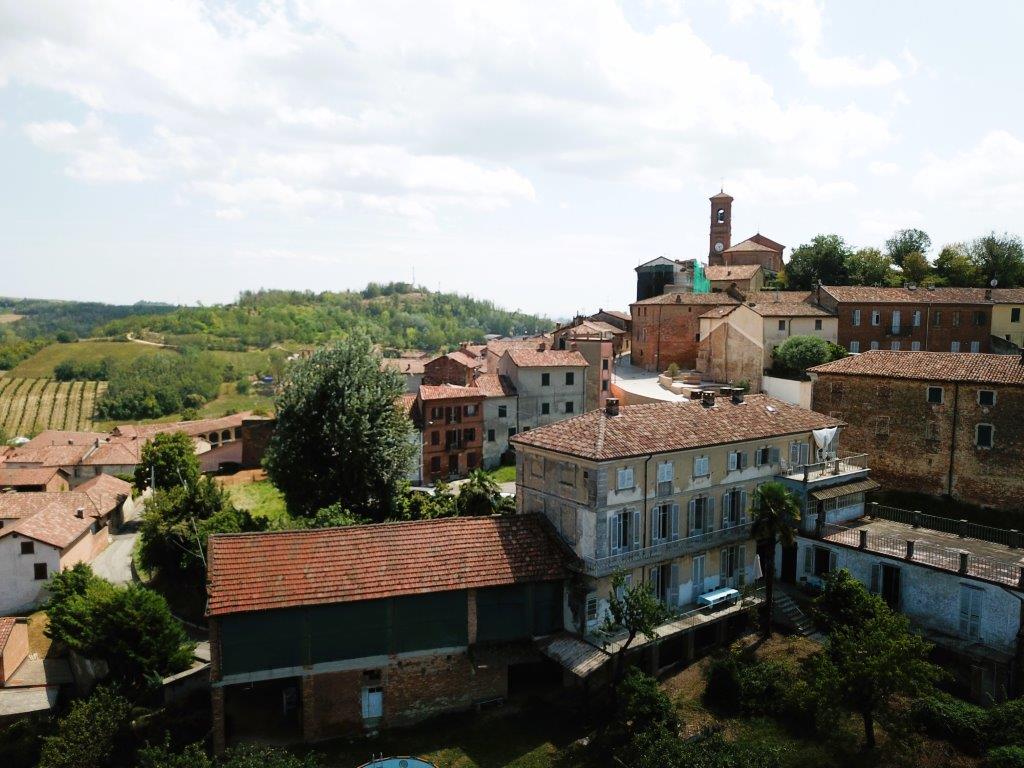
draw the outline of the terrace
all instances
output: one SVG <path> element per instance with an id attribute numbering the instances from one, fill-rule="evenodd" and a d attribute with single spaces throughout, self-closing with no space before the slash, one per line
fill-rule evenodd
<path id="1" fill-rule="evenodd" d="M 724 544 L 750 539 L 751 522 L 747 522 L 715 530 L 702 532 L 691 536 L 662 542 L 649 546 L 598 558 L 592 557 L 581 557 L 583 573 L 594 576 L 607 575 L 627 566 L 635 567 L 648 563 L 693 553 Z"/>
<path id="2" fill-rule="evenodd" d="M 779 475 L 785 479 L 809 484 L 840 479 L 847 480 L 860 476 L 865 476 L 869 470 L 867 453 L 845 455 L 819 462 L 802 464 L 793 464 L 783 461 Z"/>

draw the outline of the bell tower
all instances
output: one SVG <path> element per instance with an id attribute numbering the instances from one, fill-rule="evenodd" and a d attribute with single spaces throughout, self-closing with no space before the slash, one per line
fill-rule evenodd
<path id="1" fill-rule="evenodd" d="M 721 253 L 731 246 L 731 206 L 734 198 L 721 191 L 710 198 L 711 208 L 709 254 L 708 265 L 724 265 L 724 258 Z"/>

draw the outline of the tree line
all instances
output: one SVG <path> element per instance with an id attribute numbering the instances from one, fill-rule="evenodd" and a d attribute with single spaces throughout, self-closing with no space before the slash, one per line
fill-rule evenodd
<path id="1" fill-rule="evenodd" d="M 919 229 L 903 229 L 896 232 L 886 241 L 884 250 L 874 247 L 855 248 L 837 234 L 820 234 L 794 249 L 781 277 L 783 287 L 795 290 L 809 290 L 819 281 L 825 285 L 900 286 L 908 282 L 925 286 L 972 287 L 988 287 L 994 279 L 1001 288 L 1024 286 L 1024 245 L 1016 235 L 992 233 L 969 241 L 945 245 L 932 260 L 929 256 L 933 243 L 927 233 Z"/>

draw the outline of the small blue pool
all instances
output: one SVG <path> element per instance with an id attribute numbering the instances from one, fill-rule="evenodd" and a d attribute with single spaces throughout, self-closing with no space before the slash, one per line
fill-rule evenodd
<path id="1" fill-rule="evenodd" d="M 358 768 L 436 768 L 433 764 L 417 758 L 409 757 L 391 757 L 387 758 L 379 758 L 366 763 Z"/>

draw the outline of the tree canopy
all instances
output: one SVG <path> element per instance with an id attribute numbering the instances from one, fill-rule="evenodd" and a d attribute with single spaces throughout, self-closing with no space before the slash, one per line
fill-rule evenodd
<path id="1" fill-rule="evenodd" d="M 866 247 L 850 253 L 846 263 L 848 276 L 850 284 L 871 286 L 876 285 L 886 286 L 892 281 L 894 273 L 892 260 L 876 248 Z"/>
<path id="2" fill-rule="evenodd" d="M 796 525 L 801 517 L 800 505 L 795 495 L 781 483 L 774 481 L 760 484 L 754 493 L 753 506 L 753 522 L 750 536 L 757 541 L 767 545 L 764 549 L 768 553 L 764 565 L 765 591 L 765 616 L 763 630 L 765 638 L 771 636 L 774 605 L 773 597 L 775 568 L 774 555 L 777 543 L 781 542 L 785 546 L 792 546 L 794 539 Z"/>
<path id="3" fill-rule="evenodd" d="M 785 372 L 801 374 L 811 367 L 829 362 L 847 355 L 846 351 L 840 346 L 819 337 L 809 336 L 791 336 L 773 352 L 774 365 Z"/>
<path id="4" fill-rule="evenodd" d="M 277 423 L 264 460 L 268 476 L 284 495 L 290 514 L 310 517 L 322 508 L 338 503 L 354 515 L 380 521 L 398 512 L 401 484 L 408 471 L 414 450 L 410 440 L 412 425 L 397 404 L 405 388 L 399 374 L 390 369 L 382 369 L 366 335 L 356 334 L 343 341 L 314 353 L 311 357 L 292 366 L 276 403 Z"/>
<path id="5" fill-rule="evenodd" d="M 894 265 L 903 268 L 905 259 L 910 253 L 916 253 L 924 257 L 927 253 L 931 246 L 931 238 L 923 230 L 912 228 L 897 230 L 885 243 L 887 255 Z"/>
<path id="6" fill-rule="evenodd" d="M 186 432 L 159 433 L 144 444 L 134 475 L 135 486 L 141 490 L 148 487 L 155 480 L 155 488 L 164 489 L 185 485 L 191 486 L 198 482 L 200 474 L 200 466 L 191 437 Z"/>
<path id="7" fill-rule="evenodd" d="M 848 271 L 847 262 L 852 252 L 842 237 L 836 234 L 816 235 L 809 243 L 803 244 L 794 249 L 784 271 L 786 286 L 792 290 L 810 290 L 818 281 L 826 285 L 844 285 L 848 280 Z"/>

